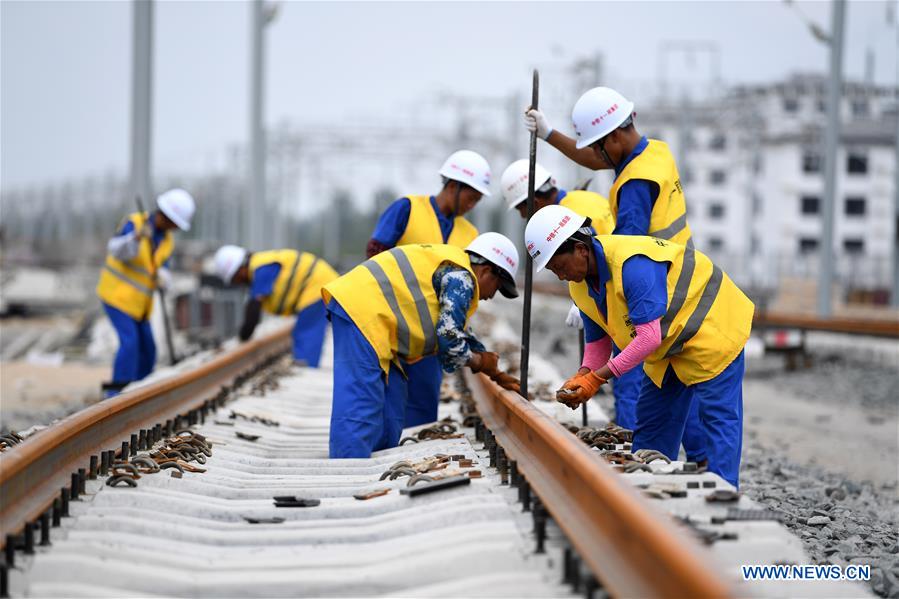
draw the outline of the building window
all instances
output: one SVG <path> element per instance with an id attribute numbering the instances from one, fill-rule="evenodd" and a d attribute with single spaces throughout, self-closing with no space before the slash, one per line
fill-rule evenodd
<path id="1" fill-rule="evenodd" d="M 712 170 L 709 177 L 710 179 L 710 183 L 714 185 L 723 185 L 726 181 L 726 173 L 721 170 Z"/>
<path id="2" fill-rule="evenodd" d="M 720 203 L 710 203 L 708 209 L 708 214 L 711 219 L 723 219 L 725 212 L 725 206 Z"/>
<path id="3" fill-rule="evenodd" d="M 869 104 L 867 99 L 861 98 L 856 98 L 851 101 L 851 107 L 852 115 L 856 117 L 865 117 L 869 115 Z"/>
<path id="4" fill-rule="evenodd" d="M 803 196 L 801 199 L 801 214 L 806 215 L 817 215 L 820 211 L 820 198 L 816 196 Z"/>
<path id="5" fill-rule="evenodd" d="M 715 252 L 721 252 L 724 248 L 724 243 L 722 239 L 718 237 L 710 237 L 708 241 L 708 247 L 710 251 Z"/>
<path id="6" fill-rule="evenodd" d="M 827 103 L 825 99 L 824 98 L 820 98 L 816 100 L 816 105 L 818 112 L 823 113 L 825 113 L 827 109 Z"/>
<path id="7" fill-rule="evenodd" d="M 789 97 L 785 97 L 783 100 L 783 110 L 789 113 L 794 113 L 798 111 L 799 107 L 799 102 L 797 98 Z"/>
<path id="8" fill-rule="evenodd" d="M 709 148 L 715 150 L 724 150 L 726 147 L 726 136 L 722 133 L 714 133 L 711 138 L 709 142 Z"/>
<path id="9" fill-rule="evenodd" d="M 752 215 L 757 216 L 761 214 L 763 206 L 761 197 L 758 193 L 754 192 L 752 194 Z"/>
<path id="10" fill-rule="evenodd" d="M 845 216 L 864 216 L 866 212 L 866 199 L 863 197 L 847 197 L 845 201 Z"/>
<path id="11" fill-rule="evenodd" d="M 856 238 L 857 239 L 844 239 L 843 243 L 843 247 L 844 251 L 848 254 L 857 255 L 864 254 L 864 240 Z"/>
<path id="12" fill-rule="evenodd" d="M 814 252 L 818 251 L 819 243 L 818 239 L 814 238 L 799 238 L 799 252 L 805 254 Z"/>
<path id="13" fill-rule="evenodd" d="M 847 172 L 850 174 L 866 174 L 868 171 L 868 161 L 867 156 L 864 152 L 858 151 L 850 151 L 847 157 Z"/>
<path id="14" fill-rule="evenodd" d="M 803 152 L 802 163 L 802 169 L 804 173 L 820 173 L 822 169 L 822 157 L 818 152 L 807 150 Z"/>

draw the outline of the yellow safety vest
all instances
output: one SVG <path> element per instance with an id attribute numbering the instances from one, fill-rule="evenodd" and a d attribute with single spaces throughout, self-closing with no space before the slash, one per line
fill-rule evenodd
<path id="1" fill-rule="evenodd" d="M 477 280 L 471 268 L 469 257 L 462 249 L 448 245 L 415 244 L 397 247 L 374 256 L 323 288 L 322 296 L 327 304 L 333 298 L 340 304 L 369 342 L 378 356 L 381 368 L 388 374 L 391 361 L 398 364 L 398 358 L 411 362 L 438 352 L 436 325 L 439 313 L 438 298 L 432 283 L 432 277 L 441 264 L 448 262 L 463 268 L 470 273 L 475 281 L 474 295 L 465 321 L 476 311 L 478 300 Z"/>
<path id="2" fill-rule="evenodd" d="M 609 194 L 610 210 L 616 221 L 619 207 L 618 193 L 621 187 L 629 181 L 635 179 L 651 181 L 658 185 L 659 193 L 651 213 L 648 235 L 665 239 L 684 245 L 692 245 L 691 231 L 687 222 L 686 204 L 676 164 L 667 144 L 657 140 L 649 140 L 646 149 L 628 164 L 615 180 Z"/>
<path id="3" fill-rule="evenodd" d="M 395 245 L 399 246 L 413 244 L 444 244 L 443 238 L 438 219 L 430 202 L 430 196 L 406 196 L 410 201 L 411 208 L 407 225 L 405 231 Z M 462 216 L 457 216 L 454 220 L 453 228 L 446 243 L 457 247 L 464 248 L 479 234 L 477 228 Z"/>
<path id="4" fill-rule="evenodd" d="M 321 287 L 338 278 L 338 274 L 327 262 L 312 254 L 290 249 L 257 252 L 252 254 L 249 263 L 249 275 L 252 282 L 257 268 L 275 263 L 281 266 L 273 287 L 273 292 L 262 301 L 262 309 L 268 313 L 280 315 L 292 315 L 321 299 Z"/>
<path id="5" fill-rule="evenodd" d="M 605 197 L 593 192 L 581 190 L 569 191 L 559 203 L 580 215 L 591 218 L 593 227 L 599 235 L 611 235 L 615 227 L 615 221 L 611 212 L 609 202 Z"/>
<path id="6" fill-rule="evenodd" d="M 167 231 L 154 252 L 149 238 L 141 238 L 137 255 L 129 261 L 121 261 L 108 253 L 96 290 L 99 297 L 103 302 L 127 314 L 138 321 L 148 319 L 152 311 L 153 293 L 157 285 L 156 276 L 158 268 L 171 256 L 174 246 L 171 231 Z M 132 213 L 125 220 L 133 224 L 135 232 L 141 229 L 148 217 L 148 213 Z"/>
<path id="7" fill-rule="evenodd" d="M 668 299 L 667 310 L 661 321 L 662 345 L 644 361 L 644 372 L 660 387 L 669 362 L 683 384 L 691 385 L 712 379 L 723 371 L 741 352 L 749 336 L 755 306 L 721 269 L 713 264 L 708 257 L 693 249 L 651 236 L 596 236 L 603 248 L 611 277 L 605 286 L 607 319 L 602 317 L 596 303 L 589 294 L 587 282 L 569 283 L 569 293 L 578 307 L 612 337 L 616 345 L 624 349 L 636 335 L 635 328 L 630 319 L 622 282 L 622 267 L 626 260 L 635 255 L 644 255 L 655 261 L 668 263 L 667 288 Z"/>

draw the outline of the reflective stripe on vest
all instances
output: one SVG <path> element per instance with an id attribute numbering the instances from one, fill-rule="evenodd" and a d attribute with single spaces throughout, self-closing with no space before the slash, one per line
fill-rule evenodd
<path id="1" fill-rule="evenodd" d="M 292 303 L 294 312 L 298 312 L 300 308 L 300 301 L 307 286 L 312 279 L 315 270 L 319 263 L 320 257 L 316 256 L 305 274 L 303 279 L 300 285 L 294 302 Z"/>
<path id="2" fill-rule="evenodd" d="M 596 236 L 604 250 L 611 279 L 605 284 L 607 315 L 603 316 L 589 293 L 586 282 L 569 284 L 571 297 L 582 311 L 610 335 L 619 347 L 626 347 L 635 335 L 635 328 L 630 318 L 622 281 L 623 264 L 633 255 L 643 255 L 654 261 L 668 264 L 667 286 L 667 309 L 660 322 L 662 343 L 644 362 L 645 373 L 660 387 L 669 362 L 682 382 L 689 385 L 709 380 L 724 370 L 742 349 L 749 335 L 754 308 L 752 303 L 721 269 L 696 250 L 651 237 L 641 236 Z"/>
<path id="3" fill-rule="evenodd" d="M 610 211 L 616 220 L 619 210 L 619 193 L 622 186 L 631 180 L 643 180 L 655 183 L 658 187 L 658 195 L 651 210 L 649 228 L 645 234 L 675 242 L 684 245 L 691 245 L 692 238 L 686 213 L 686 204 L 674 158 L 667 144 L 658 140 L 650 139 L 646 148 L 628 164 L 616 178 L 609 192 Z"/>
<path id="4" fill-rule="evenodd" d="M 275 312 L 278 314 L 282 314 L 286 300 L 291 288 L 291 286 L 303 257 L 298 252 L 294 261 L 294 264 L 280 297 Z"/>
<path id="5" fill-rule="evenodd" d="M 406 196 L 410 202 L 410 213 L 406 228 L 396 244 L 398 246 L 413 244 L 432 244 L 439 245 L 444 244 L 443 236 L 438 218 L 430 201 L 430 196 Z M 457 216 L 454 220 L 453 228 L 446 243 L 463 249 L 478 235 L 478 229 L 462 216 Z"/>
<path id="6" fill-rule="evenodd" d="M 104 265 L 104 270 L 124 283 L 134 287 L 135 289 L 148 296 L 152 296 L 153 290 L 144 286 L 128 277 L 124 274 L 117 271 L 108 265 Z"/>

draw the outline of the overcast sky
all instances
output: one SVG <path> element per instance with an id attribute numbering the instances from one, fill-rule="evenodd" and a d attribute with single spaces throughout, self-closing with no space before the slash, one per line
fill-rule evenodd
<path id="1" fill-rule="evenodd" d="M 712 41 L 718 46 L 724 82 L 770 82 L 796 72 L 823 72 L 827 66 L 827 48 L 811 36 L 799 13 L 830 29 L 830 2 L 801 2 L 797 8 L 774 2 L 691 2 L 487 3 L 285 2 L 268 30 L 267 122 L 344 124 L 362 117 L 401 122 L 403 109 L 442 90 L 481 96 L 500 96 L 517 89 L 528 94 L 531 68 L 558 65 L 601 52 L 605 62 L 604 84 L 618 87 L 626 94 L 646 93 L 658 82 L 660 45 L 672 41 Z M 3 187 L 127 169 L 131 43 L 131 2 L 26 2 L 3 0 L 0 4 L 0 77 L 0 179 Z M 247 139 L 249 6 L 246 2 L 158 2 L 156 7 L 155 48 L 154 165 L 157 173 L 213 159 L 227 144 Z M 896 85 L 896 24 L 888 25 L 884 0 L 849 2 L 845 62 L 847 77 L 863 77 L 866 47 L 876 52 L 876 82 Z M 667 59 L 670 77 L 700 80 L 707 76 L 706 54 L 690 61 L 681 53 Z"/>

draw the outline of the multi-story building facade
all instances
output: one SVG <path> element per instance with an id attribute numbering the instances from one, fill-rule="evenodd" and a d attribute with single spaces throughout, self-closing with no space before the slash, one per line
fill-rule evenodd
<path id="1" fill-rule="evenodd" d="M 822 256 L 821 242 L 824 198 L 824 129 L 826 125 L 826 78 L 818 76 L 796 76 L 778 84 L 732 87 L 721 99 L 709 102 L 664 105 L 640 113 L 638 122 L 643 133 L 669 141 L 678 160 L 697 247 L 714 257 L 747 286 L 776 288 L 785 279 L 816 279 Z M 889 289 L 892 275 L 892 258 L 896 232 L 895 185 L 898 89 L 848 82 L 843 87 L 841 106 L 842 131 L 837 156 L 834 243 L 837 279 L 844 291 L 859 289 L 875 291 Z"/>

